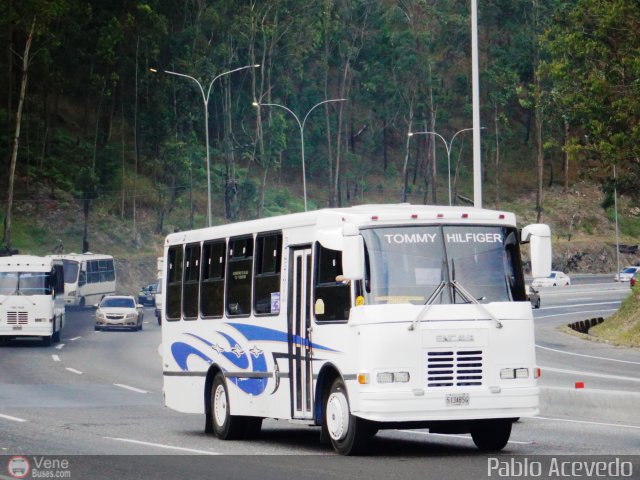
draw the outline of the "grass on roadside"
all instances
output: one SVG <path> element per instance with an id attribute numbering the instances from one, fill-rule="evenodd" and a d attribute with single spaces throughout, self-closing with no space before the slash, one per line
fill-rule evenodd
<path id="1" fill-rule="evenodd" d="M 630 347 L 640 347 L 640 287 L 636 286 L 632 289 L 632 292 L 623 303 L 620 309 L 612 316 L 599 325 L 589 329 L 589 334 L 607 342 Z"/>

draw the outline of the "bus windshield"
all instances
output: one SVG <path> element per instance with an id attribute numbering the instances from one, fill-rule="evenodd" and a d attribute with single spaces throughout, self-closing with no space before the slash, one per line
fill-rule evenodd
<path id="1" fill-rule="evenodd" d="M 361 230 L 366 246 L 366 261 L 367 273 L 364 287 L 367 304 L 405 303 L 420 305 L 430 301 L 437 304 L 469 303 L 470 299 L 462 290 L 467 292 L 480 303 L 526 300 L 516 228 L 490 226 L 448 226 L 388 227 Z M 436 290 L 440 290 L 436 298 L 429 299 Z"/>
<path id="2" fill-rule="evenodd" d="M 35 272 L 0 272 L 0 295 L 50 295 L 52 286 L 52 278 L 49 273 Z"/>
<path id="3" fill-rule="evenodd" d="M 63 260 L 64 276 L 64 282 L 68 284 L 72 284 L 77 282 L 78 278 L 79 268 L 79 263 L 75 261 L 69 260 Z"/>

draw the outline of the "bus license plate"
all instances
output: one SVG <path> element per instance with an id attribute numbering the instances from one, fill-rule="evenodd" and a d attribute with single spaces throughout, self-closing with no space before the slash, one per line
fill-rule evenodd
<path id="1" fill-rule="evenodd" d="M 17 330 L 22 330 L 22 326 L 13 326 L 12 330 L 16 331 Z"/>
<path id="2" fill-rule="evenodd" d="M 461 394 L 446 394 L 446 406 L 465 406 L 469 405 L 469 393 L 463 393 Z"/>

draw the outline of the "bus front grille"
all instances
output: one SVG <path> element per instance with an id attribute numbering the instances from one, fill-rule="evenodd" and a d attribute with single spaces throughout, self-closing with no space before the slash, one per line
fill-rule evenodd
<path id="1" fill-rule="evenodd" d="M 19 311 L 21 312 L 13 311 L 8 311 L 7 314 L 7 324 L 12 325 L 24 325 L 28 324 L 28 312 Z"/>
<path id="2" fill-rule="evenodd" d="M 432 351 L 427 353 L 427 386 L 431 388 L 461 386 L 465 387 L 470 386 L 481 386 L 483 377 L 483 352 L 479 350 L 468 351 L 462 350 L 456 351 Z"/>

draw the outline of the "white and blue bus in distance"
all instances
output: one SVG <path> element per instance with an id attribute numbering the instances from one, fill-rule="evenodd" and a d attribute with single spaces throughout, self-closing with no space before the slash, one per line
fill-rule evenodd
<path id="1" fill-rule="evenodd" d="M 65 287 L 65 304 L 70 307 L 78 307 L 83 308 L 98 303 L 107 295 L 114 295 L 116 291 L 116 275 L 114 261 L 112 255 L 96 254 L 88 252 L 81 254 L 74 253 L 50 255 L 50 257 L 62 260 L 64 265 Z"/>
<path id="2" fill-rule="evenodd" d="M 26 255 L 15 255 L 0 258 L 0 336 L 11 339 L 19 337 L 39 337 L 46 346 L 60 340 L 60 334 L 65 322 L 64 285 L 63 266 L 61 261 L 50 258 Z"/>
<path id="3" fill-rule="evenodd" d="M 166 238 L 162 335 L 164 393 L 166 406 L 181 412 L 205 414 L 205 430 L 223 439 L 248 438 L 260 432 L 263 418 L 296 420 L 320 427 L 320 439 L 342 454 L 359 454 L 379 429 L 427 428 L 436 433 L 469 433 L 481 450 L 500 450 L 507 444 L 515 418 L 537 415 L 539 394 L 531 304 L 527 301 L 519 244 L 530 242 L 533 276 L 547 276 L 551 266 L 550 228 L 542 224 L 529 225 L 519 232 L 514 214 L 474 208 L 400 205 L 374 205 L 300 213 L 171 234 Z"/>

